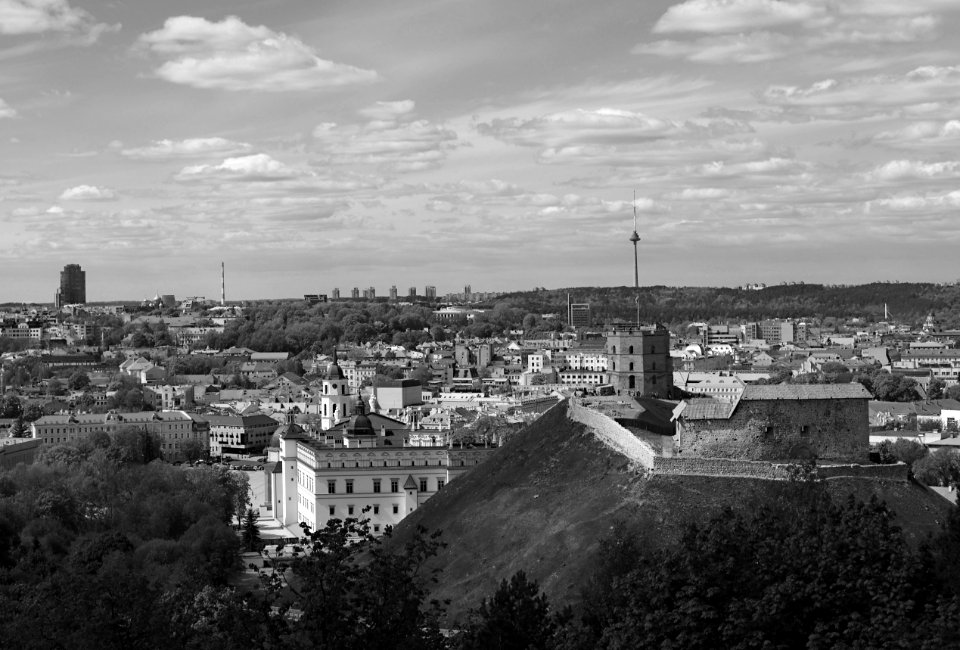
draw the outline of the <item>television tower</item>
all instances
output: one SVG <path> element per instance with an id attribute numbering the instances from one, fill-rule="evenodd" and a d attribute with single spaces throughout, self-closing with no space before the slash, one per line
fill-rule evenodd
<path id="1" fill-rule="evenodd" d="M 225 266 L 223 261 L 221 261 L 221 306 L 225 306 Z"/>
<path id="2" fill-rule="evenodd" d="M 634 250 L 635 276 L 635 298 L 637 313 L 637 319 L 636 323 L 639 328 L 640 324 L 639 286 L 638 260 L 637 243 L 640 239 L 637 230 L 637 219 L 636 196 L 636 192 L 634 191 L 633 209 L 634 225 L 633 231 L 629 239 L 632 242 Z"/>

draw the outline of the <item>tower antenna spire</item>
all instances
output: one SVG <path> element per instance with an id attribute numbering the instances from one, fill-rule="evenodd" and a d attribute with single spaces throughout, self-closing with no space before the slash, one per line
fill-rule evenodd
<path id="1" fill-rule="evenodd" d="M 637 230 L 637 218 L 636 191 L 634 190 L 633 208 L 634 224 L 634 229 L 629 239 L 633 243 L 634 251 L 635 273 L 635 298 L 637 313 L 637 326 L 640 327 L 640 313 L 639 290 L 638 256 L 637 249 L 637 243 L 640 239 Z"/>

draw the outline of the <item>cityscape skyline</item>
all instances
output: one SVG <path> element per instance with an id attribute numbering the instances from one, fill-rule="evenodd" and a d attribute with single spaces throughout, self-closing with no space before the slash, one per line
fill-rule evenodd
<path id="1" fill-rule="evenodd" d="M 639 285 L 736 286 L 751 282 L 949 281 L 942 268 L 960 234 L 953 212 L 959 204 L 960 47 L 948 37 L 960 24 L 960 5 L 939 0 L 829 2 L 825 0 L 707 0 L 589 3 L 562 0 L 544 8 L 494 0 L 479 6 L 435 0 L 326 4 L 206 2 L 201 9 L 185 0 L 164 3 L 18 0 L 0 6 L 4 74 L 0 78 L 0 258 L 6 269 L 1 301 L 50 302 L 51 270 L 78 263 L 89 273 L 88 301 L 136 299 L 159 292 L 216 297 L 220 289 L 211 259 L 227 262 L 231 300 L 300 295 L 328 289 L 464 283 L 497 291 L 550 287 L 630 285 L 630 216 L 638 211 Z"/>

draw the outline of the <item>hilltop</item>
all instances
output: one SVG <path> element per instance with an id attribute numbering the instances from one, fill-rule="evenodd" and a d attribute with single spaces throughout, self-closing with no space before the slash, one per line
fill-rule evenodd
<path id="1" fill-rule="evenodd" d="M 954 327 L 960 324 L 960 285 L 954 284 L 876 282 L 862 285 L 784 284 L 757 290 L 722 287 L 679 287 L 657 286 L 640 287 L 640 307 L 643 318 L 650 322 L 674 323 L 695 321 L 756 320 L 771 318 L 800 318 L 837 319 L 860 318 L 870 321 L 883 320 L 885 304 L 893 318 L 901 322 L 922 322 L 931 312 L 946 325 Z M 509 293 L 499 297 L 496 302 L 536 313 L 565 313 L 568 296 L 573 303 L 590 302 L 594 323 L 617 318 L 633 319 L 636 313 L 635 292 L 631 286 L 615 287 L 578 287 Z"/>
<path id="2" fill-rule="evenodd" d="M 446 546 L 434 561 L 444 572 L 431 597 L 451 600 L 448 614 L 452 619 L 493 592 L 499 582 L 521 569 L 538 581 L 553 603 L 576 603 L 586 576 L 591 575 L 601 540 L 610 534 L 615 522 L 622 522 L 648 545 L 661 546 L 675 542 L 688 521 L 705 521 L 725 507 L 749 508 L 774 494 L 797 488 L 789 483 L 752 479 L 697 476 L 648 476 L 632 468 L 626 458 L 602 444 L 586 426 L 569 418 L 563 402 L 507 442 L 488 461 L 443 489 L 398 526 L 392 544 L 402 544 L 417 526 L 442 531 Z M 851 478 L 828 480 L 827 487 L 834 496 L 850 494 L 866 502 L 873 494 L 886 502 L 913 544 L 937 530 L 947 511 L 947 502 L 919 484 Z"/>

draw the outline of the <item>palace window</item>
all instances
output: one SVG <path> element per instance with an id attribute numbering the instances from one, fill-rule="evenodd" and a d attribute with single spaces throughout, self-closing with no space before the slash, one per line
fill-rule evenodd
<path id="1" fill-rule="evenodd" d="M 345 480 L 346 488 L 346 493 L 348 494 L 352 494 L 354 490 L 354 481 L 350 479 Z"/>
<path id="2" fill-rule="evenodd" d="M 419 489 L 422 493 L 427 491 L 427 479 L 422 477 L 419 481 Z"/>
<path id="3" fill-rule="evenodd" d="M 391 493 L 395 493 L 399 492 L 399 488 L 398 479 L 391 479 Z"/>
<path id="4" fill-rule="evenodd" d="M 327 483 L 327 489 L 329 494 L 335 494 L 336 492 L 336 481 L 334 480 L 328 480 Z"/>
<path id="5" fill-rule="evenodd" d="M 381 491 L 381 480 L 379 479 L 374 479 L 373 482 L 373 492 L 376 493 L 380 493 Z"/>

